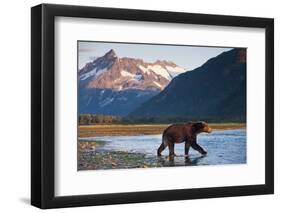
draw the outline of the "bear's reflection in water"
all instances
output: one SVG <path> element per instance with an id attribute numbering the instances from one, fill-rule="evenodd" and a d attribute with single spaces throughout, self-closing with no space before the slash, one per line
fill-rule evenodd
<path id="1" fill-rule="evenodd" d="M 157 158 L 157 163 L 159 167 L 176 166 L 197 166 L 200 161 L 201 160 L 207 156 L 201 155 L 203 156 L 194 157 L 190 158 L 189 156 L 161 156 Z"/>

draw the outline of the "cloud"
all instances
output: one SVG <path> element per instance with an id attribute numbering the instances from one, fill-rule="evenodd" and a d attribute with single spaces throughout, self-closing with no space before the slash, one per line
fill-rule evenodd
<path id="1" fill-rule="evenodd" d="M 85 52 L 85 53 L 88 52 L 94 52 L 95 50 L 91 48 L 79 48 L 79 52 L 82 52 L 80 53 Z"/>

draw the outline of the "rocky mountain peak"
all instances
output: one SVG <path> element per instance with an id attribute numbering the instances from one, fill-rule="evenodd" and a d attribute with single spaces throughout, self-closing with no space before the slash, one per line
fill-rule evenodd
<path id="1" fill-rule="evenodd" d="M 112 59 L 117 57 L 117 55 L 115 51 L 113 50 L 115 49 L 110 49 L 103 57 L 107 58 L 108 59 Z"/>
<path id="2" fill-rule="evenodd" d="M 91 62 L 86 64 L 79 72 L 80 85 L 83 85 L 83 87 L 89 88 L 110 89 L 119 91 L 128 89 L 149 90 L 163 90 L 167 86 L 171 79 L 180 73 L 185 71 L 185 69 L 176 65 L 176 64 L 170 61 L 162 60 L 158 60 L 153 63 L 146 62 L 142 59 L 125 57 L 119 58 L 114 50 L 115 49 L 111 49 L 102 56 L 97 58 Z"/>
<path id="3" fill-rule="evenodd" d="M 163 66 L 167 66 L 176 67 L 177 66 L 174 62 L 165 60 L 156 60 L 154 63 L 154 64 Z"/>

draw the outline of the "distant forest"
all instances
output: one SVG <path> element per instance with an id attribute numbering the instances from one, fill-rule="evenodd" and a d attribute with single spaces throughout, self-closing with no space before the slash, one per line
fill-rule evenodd
<path id="1" fill-rule="evenodd" d="M 102 124 L 111 124 L 120 123 L 121 121 L 121 116 L 104 115 L 88 114 L 80 114 L 78 119 L 79 125 L 85 125 Z"/>
<path id="2" fill-rule="evenodd" d="M 246 122 L 244 118 L 242 116 L 229 120 L 224 119 L 226 118 L 221 118 L 217 116 L 212 118 L 199 118 L 172 117 L 160 117 L 140 118 L 136 118 L 128 116 L 123 117 L 121 116 L 106 115 L 88 114 L 80 114 L 78 119 L 79 125 L 85 125 L 106 124 L 158 124 L 179 123 L 183 123 L 191 121 L 198 121 L 200 120 L 212 123 L 237 123 Z"/>

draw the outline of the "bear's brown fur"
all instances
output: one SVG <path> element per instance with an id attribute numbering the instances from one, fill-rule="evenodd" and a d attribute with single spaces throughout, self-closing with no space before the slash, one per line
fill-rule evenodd
<path id="1" fill-rule="evenodd" d="M 169 150 L 169 154 L 170 156 L 174 156 L 175 155 L 174 150 L 174 144 L 176 143 L 180 143 L 185 142 L 185 155 L 188 155 L 189 150 L 190 146 L 194 149 L 201 153 L 201 154 L 206 155 L 207 153 L 197 142 L 197 135 L 200 133 L 205 132 L 210 133 L 212 130 L 208 125 L 206 122 L 188 122 L 190 123 L 182 124 L 175 124 L 171 125 L 164 130 L 162 137 L 162 143 L 159 148 L 157 152 L 158 156 L 161 156 L 161 152 L 168 146 Z"/>

